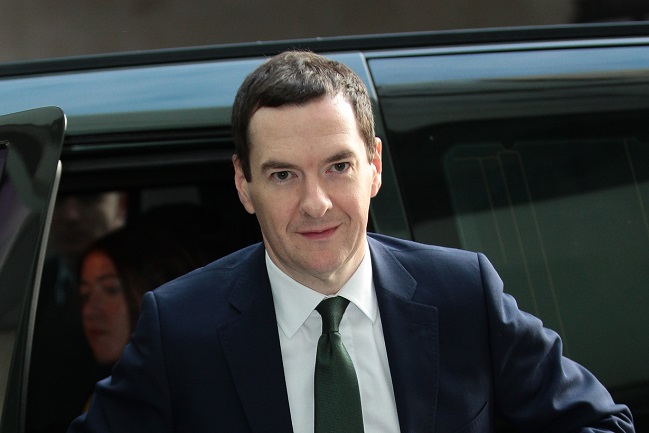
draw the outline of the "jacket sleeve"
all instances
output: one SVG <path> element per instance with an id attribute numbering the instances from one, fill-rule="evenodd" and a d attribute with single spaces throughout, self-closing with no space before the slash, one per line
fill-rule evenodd
<path id="1" fill-rule="evenodd" d="M 173 431 L 173 423 L 170 393 L 166 375 L 165 362 L 162 346 L 157 304 L 153 293 L 147 293 L 143 298 L 140 318 L 135 331 L 118 362 L 113 369 L 111 376 L 99 382 L 96 386 L 88 412 L 75 420 L 69 428 L 68 433 L 148 433 L 163 433 Z"/>
<path id="2" fill-rule="evenodd" d="M 522 431 L 531 432 L 635 432 L 631 414 L 627 406 L 615 404 L 605 387 L 585 368 L 562 355 L 562 341 L 556 333 L 543 327 L 541 320 L 519 310 L 514 299 L 503 292 L 503 283 L 485 256 L 478 254 L 488 311 L 489 331 L 493 363 L 492 363 L 497 411 Z"/>

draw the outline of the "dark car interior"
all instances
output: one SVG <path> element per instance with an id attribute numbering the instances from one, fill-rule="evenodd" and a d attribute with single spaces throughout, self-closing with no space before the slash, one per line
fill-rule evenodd
<path id="1" fill-rule="evenodd" d="M 127 195 L 127 224 L 134 224 L 141 215 L 156 209 L 180 209 L 166 219 L 173 220 L 174 230 L 211 245 L 208 259 L 213 260 L 245 246 L 260 241 L 261 237 L 255 217 L 247 213 L 240 204 L 234 187 L 231 157 L 234 148 L 227 130 L 197 130 L 193 131 L 164 131 L 141 134 L 67 137 L 62 155 L 63 173 L 59 190 L 59 199 L 69 196 L 84 197 L 106 191 L 121 191 Z M 66 302 L 56 304 L 48 290 L 53 286 L 51 270 L 46 263 L 37 312 L 25 418 L 27 432 L 64 432 L 72 419 L 81 414 L 95 382 L 110 374 L 110 369 L 96 363 L 82 333 L 80 310 L 77 293 L 70 293 Z"/>

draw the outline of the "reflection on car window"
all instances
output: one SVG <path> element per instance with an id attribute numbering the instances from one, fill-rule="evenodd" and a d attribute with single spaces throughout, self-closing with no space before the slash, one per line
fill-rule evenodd
<path id="1" fill-rule="evenodd" d="M 646 114 L 627 112 L 622 114 L 511 119 L 439 125 L 395 135 L 391 141 L 402 182 L 403 193 L 415 240 L 483 252 L 491 259 L 505 283 L 505 290 L 514 295 L 522 308 L 541 318 L 546 326 L 559 331 L 564 343 L 564 352 L 594 372 L 619 400 L 633 407 L 645 407 L 649 377 L 649 345 L 644 343 L 649 332 L 649 306 L 646 302 L 649 265 L 649 129 L 641 119 Z M 601 340 L 608 342 L 602 351 Z"/>
<path id="2" fill-rule="evenodd" d="M 631 336 L 637 333 L 638 326 L 649 331 L 647 308 L 642 302 L 649 274 L 649 236 L 649 172 L 645 169 L 649 156 L 649 145 L 632 139 L 615 140 L 565 141 L 544 141 L 515 143 L 507 150 L 500 144 L 471 144 L 454 146 L 447 154 L 444 163 L 461 246 L 471 250 L 485 252 L 493 260 L 522 307 L 543 318 L 548 325 L 562 334 L 565 354 L 589 365 L 602 380 L 611 386 L 623 386 L 641 378 L 649 380 L 646 363 L 649 358 L 649 345 L 639 345 Z M 603 338 L 610 346 L 603 354 L 599 343 Z M 634 353 L 635 356 L 620 357 L 620 353 Z M 593 321 L 594 316 L 607 319 Z"/>

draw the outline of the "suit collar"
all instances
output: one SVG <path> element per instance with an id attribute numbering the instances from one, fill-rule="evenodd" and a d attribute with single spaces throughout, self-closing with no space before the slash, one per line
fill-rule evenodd
<path id="1" fill-rule="evenodd" d="M 264 257 L 265 249 L 263 243 L 259 243 L 248 248 L 249 253 L 241 262 L 238 266 L 239 271 L 233 284 L 233 288 L 229 300 L 230 304 L 241 313 L 245 313 L 264 297 L 269 293 L 270 284 L 265 269 L 265 264 Z"/>
<path id="2" fill-rule="evenodd" d="M 437 309 L 432 306 L 413 302 L 417 287 L 417 282 L 393 253 L 380 241 L 368 238 L 372 256 L 375 288 L 378 302 L 400 425 L 401 433 L 410 433 L 434 430 L 437 402 L 439 361 L 438 320 Z"/>
<path id="3" fill-rule="evenodd" d="M 291 339 L 317 306 L 326 296 L 297 282 L 275 265 L 266 251 L 265 260 L 272 290 L 274 305 L 279 326 L 283 334 Z M 369 247 L 366 242 L 366 252 L 358 268 L 338 292 L 337 296 L 342 296 L 349 300 L 374 324 L 378 314 L 378 307 L 374 290 L 372 284 L 372 268 Z"/>
<path id="4" fill-rule="evenodd" d="M 292 428 L 277 325 L 270 286 L 264 262 L 264 247 L 260 244 L 252 250 L 250 256 L 240 265 L 241 270 L 230 297 L 230 304 L 241 313 L 218 328 L 218 333 L 231 373 L 252 432 L 261 432 L 274 431 L 291 432 Z"/>
<path id="5" fill-rule="evenodd" d="M 378 240 L 368 236 L 368 241 L 370 248 L 374 280 L 375 285 L 400 298 L 407 300 L 411 300 L 414 295 L 417 285 L 416 281 L 387 247 Z"/>
<path id="6" fill-rule="evenodd" d="M 401 433 L 434 431 L 437 397 L 439 362 L 437 319 L 437 308 L 414 302 L 417 286 L 417 282 L 394 253 L 379 240 L 368 238 L 371 254 L 374 279 L 400 424 Z M 270 285 L 264 263 L 264 248 L 261 244 L 252 248 L 249 257 L 240 265 L 241 269 L 229 302 L 240 314 L 218 328 L 218 333 L 245 411 L 253 432 L 276 431 L 293 431 L 285 382 L 277 324 Z"/>

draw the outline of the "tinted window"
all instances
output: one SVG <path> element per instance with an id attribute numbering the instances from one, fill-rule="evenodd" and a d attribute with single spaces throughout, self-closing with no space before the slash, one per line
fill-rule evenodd
<path id="1" fill-rule="evenodd" d="M 533 313 L 562 336 L 566 354 L 592 370 L 612 392 L 617 400 L 631 405 L 639 432 L 645 430 L 649 408 L 649 301 L 649 163 L 649 59 L 646 45 L 607 46 L 605 41 L 587 48 L 559 42 L 533 45 L 481 46 L 473 52 L 453 47 L 417 51 L 410 57 L 379 57 L 369 60 L 413 238 L 422 242 L 485 252 L 502 276 L 507 291 L 516 297 L 522 309 Z"/>
<path id="2" fill-rule="evenodd" d="M 140 224 L 142 218 L 157 226 L 164 224 L 170 230 L 163 238 L 180 237 L 188 241 L 183 247 L 190 248 L 198 261 L 208 262 L 261 239 L 256 218 L 245 211 L 239 200 L 234 186 L 232 162 L 233 145 L 225 130 L 187 130 L 153 131 L 142 134 L 132 133 L 68 137 L 62 155 L 63 171 L 53 219 L 47 260 L 45 264 L 35 320 L 32 357 L 26 403 L 26 432 L 65 432 L 71 421 L 82 413 L 96 382 L 109 374 L 111 366 L 97 363 L 83 333 L 78 278 L 79 255 L 84 251 L 73 251 L 67 246 L 58 243 L 65 235 L 68 222 L 76 227 L 89 227 L 79 221 L 71 223 L 63 210 L 70 198 L 78 204 L 92 205 L 100 194 L 118 192 L 125 193 L 127 208 L 125 225 Z M 68 238 L 77 239 L 75 232 L 70 230 Z M 75 218 L 80 218 L 81 213 L 73 212 Z M 98 219 L 93 211 L 93 222 Z"/>
<path id="3" fill-rule="evenodd" d="M 646 400 L 649 358 L 649 304 L 647 300 L 649 272 L 649 127 L 645 121 L 649 112 L 628 112 L 592 115 L 510 119 L 438 125 L 407 133 L 394 134 L 391 140 L 414 240 L 484 252 L 494 264 L 505 282 L 506 290 L 514 295 L 522 308 L 542 318 L 547 326 L 558 331 L 563 338 L 565 354 L 589 367 L 622 400 L 641 410 L 639 400 Z"/>

